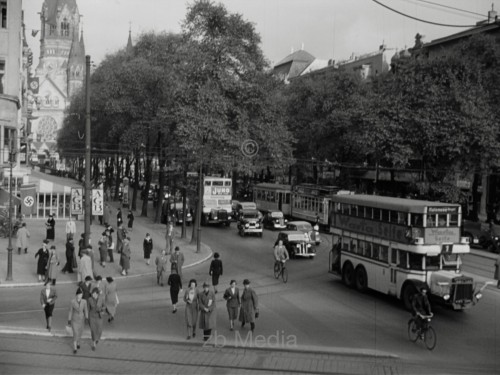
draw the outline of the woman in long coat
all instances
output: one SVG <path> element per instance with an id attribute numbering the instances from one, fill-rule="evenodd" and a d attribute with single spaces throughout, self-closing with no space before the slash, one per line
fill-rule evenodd
<path id="1" fill-rule="evenodd" d="M 105 309 L 109 316 L 108 322 L 112 322 L 114 319 L 116 313 L 116 309 L 119 302 L 117 292 L 117 287 L 112 277 L 107 277 L 103 288 L 103 292 L 105 300 Z"/>
<path id="2" fill-rule="evenodd" d="M 48 262 L 47 267 L 47 274 L 46 283 L 51 282 L 52 282 L 52 285 L 56 285 L 56 280 L 59 272 L 58 268 L 59 264 L 60 264 L 55 245 L 52 245 L 50 249 L 50 253 Z"/>
<path id="3" fill-rule="evenodd" d="M 128 228 L 132 230 L 133 228 L 133 224 L 135 217 L 134 219 L 134 215 L 132 211 L 129 211 L 127 216 L 128 222 Z"/>
<path id="4" fill-rule="evenodd" d="M 230 324 L 230 330 L 233 331 L 234 329 L 234 321 L 238 319 L 238 310 L 241 304 L 239 290 L 236 286 L 236 281 L 231 279 L 230 287 L 225 290 L 223 297 L 227 302 L 226 303 Z"/>
<path id="5" fill-rule="evenodd" d="M 55 238 L 55 224 L 54 215 L 52 214 L 51 213 L 46 223 L 46 239 L 50 240 L 54 240 Z"/>
<path id="6" fill-rule="evenodd" d="M 18 230 L 17 235 L 17 242 L 18 254 L 21 254 L 21 252 L 24 248 L 24 252 L 26 255 L 29 245 L 29 240 L 30 234 L 26 227 L 26 223 L 24 222 L 23 222 L 20 229 Z"/>
<path id="7" fill-rule="evenodd" d="M 153 241 L 149 233 L 146 233 L 146 236 L 143 242 L 143 246 L 144 258 L 146 260 L 146 264 L 149 265 L 150 263 L 150 258 L 153 247 Z"/>
<path id="8" fill-rule="evenodd" d="M 256 294 L 254 290 L 250 286 L 250 281 L 246 278 L 243 283 L 244 285 L 244 289 L 241 296 L 241 303 L 240 314 L 239 318 L 242 328 L 246 323 L 250 323 L 251 331 L 254 331 L 255 327 L 255 318 L 257 318 L 259 314 L 258 303 L 258 299 Z"/>
<path id="9" fill-rule="evenodd" d="M 215 296 L 214 292 L 209 290 L 209 284 L 205 282 L 203 285 L 203 290 L 198 296 L 198 300 L 200 312 L 200 319 L 199 323 L 200 327 L 203 331 L 203 340 L 206 341 L 210 338 L 212 329 L 216 329 L 216 303 Z"/>
<path id="10" fill-rule="evenodd" d="M 70 306 L 68 320 L 68 325 L 72 326 L 73 336 L 73 344 L 74 348 L 73 352 L 75 355 L 80 347 L 80 342 L 83 331 L 85 320 L 88 319 L 89 314 L 88 311 L 87 301 L 82 298 L 82 290 L 78 288 L 75 299 L 72 300 Z"/>
<path id="11" fill-rule="evenodd" d="M 47 269 L 47 265 L 49 258 L 49 251 L 46 245 L 50 242 L 48 240 L 44 240 L 43 242 L 43 246 L 38 251 L 35 255 L 35 258 L 38 257 L 37 268 L 37 273 L 39 282 L 40 281 L 45 280 L 46 273 Z"/>
<path id="12" fill-rule="evenodd" d="M 100 294 L 100 290 L 96 287 L 91 291 L 91 296 L 88 301 L 89 319 L 89 323 L 91 332 L 92 344 L 92 350 L 95 351 L 96 346 L 101 338 L 103 322 L 102 315 L 105 309 L 104 304 L 103 298 Z"/>
<path id="13" fill-rule="evenodd" d="M 187 329 L 187 337 L 188 341 L 192 336 L 194 339 L 197 324 L 199 307 L 198 302 L 198 296 L 196 288 L 197 287 L 197 283 L 195 279 L 191 279 L 189 282 L 189 286 L 184 295 L 185 309 L 185 317 Z"/>
<path id="14" fill-rule="evenodd" d="M 123 244 L 123 247 L 120 259 L 120 264 L 122 268 L 122 275 L 127 275 L 130 268 L 130 259 L 131 255 L 130 244 L 130 238 L 126 237 Z"/>

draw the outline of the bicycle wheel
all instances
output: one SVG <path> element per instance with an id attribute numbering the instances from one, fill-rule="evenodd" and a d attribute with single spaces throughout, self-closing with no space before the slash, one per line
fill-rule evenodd
<path id="1" fill-rule="evenodd" d="M 419 336 L 419 334 L 416 322 L 412 317 L 408 323 L 408 337 L 411 342 L 416 342 Z"/>
<path id="2" fill-rule="evenodd" d="M 434 329 L 433 329 L 430 325 L 424 334 L 424 343 L 428 350 L 432 350 L 435 348 L 437 340 L 436 334 Z"/>
<path id="3" fill-rule="evenodd" d="M 277 280 L 279 278 L 281 270 L 280 264 L 279 263 L 275 263 L 274 266 L 274 276 Z"/>
<path id="4" fill-rule="evenodd" d="M 283 267 L 282 272 L 282 279 L 284 283 L 287 283 L 288 279 L 288 272 L 287 268 Z"/>

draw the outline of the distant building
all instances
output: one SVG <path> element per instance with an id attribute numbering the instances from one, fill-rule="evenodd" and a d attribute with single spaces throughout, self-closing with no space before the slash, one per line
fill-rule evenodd
<path id="1" fill-rule="evenodd" d="M 12 146 L 17 147 L 13 142 L 17 140 L 17 135 L 21 125 L 21 99 L 22 51 L 22 1 L 18 0 L 2 0 L 0 3 L 0 166 L 6 167 L 9 160 L 9 153 Z"/>
<path id="2" fill-rule="evenodd" d="M 353 55 L 350 59 L 338 62 L 338 68 L 340 69 L 349 70 L 358 73 L 362 79 L 369 79 L 380 74 L 388 72 L 391 68 L 391 59 L 394 54 L 394 49 L 388 49 L 385 45 L 381 45 L 378 51 L 360 55 Z"/>
<path id="3" fill-rule="evenodd" d="M 273 72 L 283 81 L 288 82 L 292 79 L 312 72 L 313 71 L 321 69 L 328 65 L 328 61 L 316 59 L 315 57 L 306 51 L 301 49 L 288 55 L 274 66 Z"/>
<path id="4" fill-rule="evenodd" d="M 36 119 L 32 123 L 33 141 L 38 142 L 44 142 L 52 151 L 55 144 L 58 130 L 62 127 L 65 109 L 69 106 L 72 96 L 83 86 L 85 71 L 85 49 L 83 39 L 83 32 L 80 27 L 80 14 L 75 0 L 45 0 L 40 14 L 41 23 L 40 38 L 40 58 L 35 73 L 38 83 L 37 107 L 33 114 Z"/>

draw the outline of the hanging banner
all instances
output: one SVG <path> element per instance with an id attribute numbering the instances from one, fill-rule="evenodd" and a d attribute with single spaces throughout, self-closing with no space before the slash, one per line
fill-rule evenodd
<path id="1" fill-rule="evenodd" d="M 103 189 L 92 189 L 92 215 L 103 215 L 104 207 L 104 198 Z"/>
<path id="2" fill-rule="evenodd" d="M 71 200 L 70 209 L 71 215 L 79 215 L 83 214 L 83 189 L 81 188 L 71 188 Z"/>
<path id="3" fill-rule="evenodd" d="M 36 195 L 37 197 L 36 190 L 36 184 L 27 184 L 29 185 L 24 185 L 20 187 L 21 201 L 21 214 L 29 216 L 36 213 Z"/>

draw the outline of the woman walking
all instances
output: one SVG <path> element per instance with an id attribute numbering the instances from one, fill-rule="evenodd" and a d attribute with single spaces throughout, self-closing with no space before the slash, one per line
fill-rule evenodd
<path id="1" fill-rule="evenodd" d="M 150 258 L 153 247 L 153 241 L 149 233 L 146 233 L 146 236 L 143 242 L 143 246 L 144 258 L 148 266 L 150 263 Z"/>
<path id="2" fill-rule="evenodd" d="M 184 301 L 186 305 L 185 310 L 185 317 L 187 329 L 187 337 L 188 341 L 192 336 L 194 339 L 197 324 L 199 307 L 198 302 L 197 287 L 197 283 L 195 279 L 191 279 L 189 282 L 189 286 L 184 295 Z"/>
<path id="3" fill-rule="evenodd" d="M 255 328 L 255 318 L 258 318 L 259 314 L 258 303 L 258 299 L 256 294 L 254 290 L 250 286 L 250 281 L 246 278 L 243 283 L 244 287 L 241 297 L 241 306 L 239 319 L 241 323 L 241 327 L 244 327 L 246 323 L 250 323 L 252 333 Z"/>
<path id="4" fill-rule="evenodd" d="M 73 352 L 75 355 L 80 347 L 80 342 L 83 331 L 85 321 L 89 316 L 88 310 L 87 301 L 82 298 L 82 291 L 79 287 L 77 290 L 75 299 L 72 300 L 70 306 L 68 320 L 68 325 L 71 326 L 73 334 Z"/>
<path id="5" fill-rule="evenodd" d="M 95 352 L 96 346 L 101 338 L 103 321 L 102 316 L 104 309 L 104 302 L 102 297 L 101 297 L 99 289 L 96 286 L 92 291 L 88 302 L 89 318 L 89 323 L 91 332 L 92 344 L 92 350 Z"/>
<path id="6" fill-rule="evenodd" d="M 214 289 L 214 293 L 217 293 L 217 286 L 219 282 L 219 277 L 222 276 L 223 272 L 223 268 L 219 253 L 215 251 L 214 256 L 214 258 L 211 263 L 209 273 L 212 277 L 212 282 Z"/>
<path id="7" fill-rule="evenodd" d="M 29 243 L 30 234 L 26 227 L 26 223 L 24 222 L 23 222 L 20 229 L 18 230 L 17 235 L 17 242 L 18 254 L 21 254 L 21 251 L 24 250 L 24 253 L 27 254 Z"/>
<path id="8" fill-rule="evenodd" d="M 49 240 L 45 239 L 42 246 L 35 255 L 35 258 L 38 257 L 37 268 L 38 281 L 45 281 L 45 278 L 47 269 L 47 265 L 49 258 L 49 252 L 47 244 L 48 246 Z"/>
<path id="9" fill-rule="evenodd" d="M 54 240 L 55 238 L 55 225 L 54 214 L 50 214 L 48 219 L 46 223 L 46 239 L 50 240 Z"/>
<path id="10" fill-rule="evenodd" d="M 215 296 L 214 292 L 209 290 L 209 284 L 205 282 L 203 285 L 203 290 L 198 296 L 198 300 L 200 312 L 200 327 L 203 331 L 203 340 L 207 342 L 211 335 L 212 329 L 215 329 L 216 323 L 216 305 Z"/>
<path id="11" fill-rule="evenodd" d="M 120 264 L 122 268 L 122 270 L 121 274 L 125 276 L 128 275 L 128 271 L 130 268 L 130 260 L 131 256 L 130 243 L 130 237 L 127 237 L 124 239 L 122 251 L 120 259 Z"/>
<path id="12" fill-rule="evenodd" d="M 109 315 L 108 322 L 112 322 L 114 319 L 116 313 L 116 309 L 119 302 L 117 292 L 117 288 L 115 283 L 112 277 L 107 277 L 104 286 L 103 290 L 105 301 L 105 309 L 108 315 Z"/>
<path id="13" fill-rule="evenodd" d="M 130 209 L 127 216 L 128 221 L 128 225 L 127 225 L 130 230 L 132 230 L 133 229 L 134 215 L 132 211 Z"/>
<path id="14" fill-rule="evenodd" d="M 52 283 L 52 285 L 56 285 L 56 281 L 58 274 L 58 268 L 59 264 L 60 264 L 55 245 L 52 245 L 50 249 L 49 258 L 47 265 L 47 274 L 45 283 L 53 282 Z"/>
<path id="15" fill-rule="evenodd" d="M 230 324 L 230 331 L 234 331 L 234 322 L 238 317 L 238 310 L 241 304 L 239 290 L 236 286 L 236 281 L 231 279 L 230 287 L 225 290 L 223 297 L 227 302 L 226 305 L 228 313 Z"/>
<path id="16" fill-rule="evenodd" d="M 168 279 L 167 283 L 170 287 L 170 294 L 172 302 L 173 308 L 173 309 L 172 313 L 176 313 L 177 309 L 176 304 L 177 306 L 179 292 L 182 292 L 182 282 L 180 277 L 177 272 L 177 268 L 173 266 L 172 271 L 172 272 Z"/>
<path id="17" fill-rule="evenodd" d="M 46 323 L 46 327 L 49 332 L 51 331 L 51 327 L 52 315 L 55 305 L 55 301 L 57 298 L 57 293 L 55 288 L 51 288 L 50 283 L 46 283 L 44 290 L 43 288 L 40 295 L 40 302 L 45 313 Z"/>

